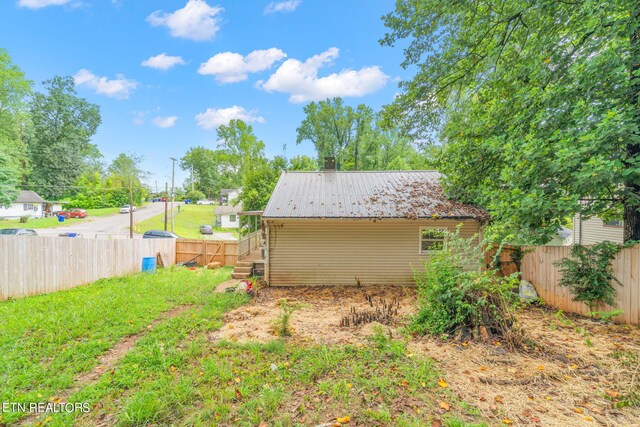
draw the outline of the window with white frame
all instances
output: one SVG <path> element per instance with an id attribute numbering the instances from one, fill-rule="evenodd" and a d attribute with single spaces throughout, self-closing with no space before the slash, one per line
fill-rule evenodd
<path id="1" fill-rule="evenodd" d="M 229 221 L 232 222 L 236 222 L 236 215 L 229 215 Z"/>
<path id="2" fill-rule="evenodd" d="M 436 251 L 442 251 L 444 248 L 446 236 L 446 230 L 442 229 L 431 228 L 422 227 L 420 230 L 420 253 L 428 253 Z"/>
<path id="3" fill-rule="evenodd" d="M 26 211 L 31 211 L 35 210 L 35 209 L 33 204 L 23 204 L 23 210 Z"/>

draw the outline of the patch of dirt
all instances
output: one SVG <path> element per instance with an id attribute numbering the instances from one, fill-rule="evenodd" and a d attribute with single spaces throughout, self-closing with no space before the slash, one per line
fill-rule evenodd
<path id="1" fill-rule="evenodd" d="M 556 316 L 555 310 L 533 307 L 519 313 L 518 319 L 528 338 L 537 344 L 538 349 L 527 353 L 506 351 L 498 341 L 491 344 L 450 342 L 428 337 L 412 337 L 408 343 L 408 353 L 431 358 L 436 361 L 454 395 L 475 407 L 494 424 L 501 424 L 507 419 L 515 425 L 548 426 L 640 426 L 640 408 L 618 408 L 617 404 L 625 394 L 638 389 L 640 382 L 640 328 L 636 326 L 610 325 L 577 316 Z M 365 294 L 389 300 L 398 297 L 400 308 L 397 323 L 383 328 L 395 338 L 402 337 L 398 330 L 416 308 L 415 288 L 399 287 L 301 287 L 297 288 L 268 288 L 260 290 L 252 302 L 226 314 L 224 327 L 210 334 L 211 341 L 223 339 L 241 342 L 257 341 L 266 342 L 276 338 L 272 325 L 280 314 L 279 300 L 283 298 L 303 305 L 290 317 L 294 333 L 292 339 L 302 342 L 336 345 L 362 343 L 373 334 L 374 324 L 351 327 L 340 327 L 340 321 L 355 306 L 357 310 L 370 309 Z"/>
<path id="2" fill-rule="evenodd" d="M 413 312 L 416 296 L 415 288 L 395 286 L 381 288 L 377 286 L 345 287 L 333 286 L 335 287 L 301 287 L 281 288 L 269 287 L 259 290 L 256 296 L 250 303 L 228 313 L 224 317 L 225 326 L 209 334 L 212 341 L 223 339 L 240 342 L 258 341 L 263 342 L 270 341 L 277 337 L 273 330 L 273 324 L 281 312 L 279 301 L 286 298 L 290 303 L 298 303 L 302 306 L 293 312 L 290 323 L 294 331 L 295 338 L 305 341 L 328 344 L 350 344 L 362 341 L 373 333 L 372 324 L 355 327 L 340 327 L 340 319 L 349 314 L 352 307 L 359 311 L 369 311 L 374 310 L 366 299 L 366 295 L 371 295 L 376 302 L 383 298 L 389 301 L 396 297 L 401 305 L 398 314 L 399 324 L 387 326 L 387 329 L 393 332 L 402 322 L 402 318 Z"/>

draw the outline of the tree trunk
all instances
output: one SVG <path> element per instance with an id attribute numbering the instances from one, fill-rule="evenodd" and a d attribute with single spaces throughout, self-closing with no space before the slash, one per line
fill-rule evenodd
<path id="1" fill-rule="evenodd" d="M 633 118 L 636 125 L 635 134 L 640 133 L 640 22 L 640 1 L 635 3 L 633 8 L 630 12 L 632 28 L 630 39 L 630 99 Z M 640 212 L 638 204 L 638 200 L 640 200 L 640 186 L 637 181 L 637 173 L 628 175 L 627 182 L 625 182 L 625 188 L 627 196 L 624 202 L 624 211 L 623 215 L 624 227 L 624 241 L 640 240 Z M 626 147 L 626 153 L 629 163 L 627 167 L 633 167 L 634 160 L 640 156 L 640 145 L 635 142 L 629 142 Z M 636 140 L 640 137 L 636 136 Z"/>

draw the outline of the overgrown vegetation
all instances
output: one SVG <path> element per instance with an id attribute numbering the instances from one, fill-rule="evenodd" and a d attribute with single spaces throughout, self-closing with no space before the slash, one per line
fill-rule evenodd
<path id="1" fill-rule="evenodd" d="M 419 310 L 411 325 L 412 331 L 457 338 L 464 341 L 469 339 L 486 340 L 496 339 L 505 341 L 510 345 L 516 347 L 521 345 L 522 337 L 515 323 L 514 313 L 518 295 L 511 291 L 520 282 L 517 274 L 502 278 L 494 270 L 480 271 L 484 259 L 482 248 L 475 237 L 462 238 L 458 230 L 454 233 L 447 232 L 442 250 L 433 251 L 424 264 L 424 269 L 415 272 L 418 289 Z"/>
<path id="2" fill-rule="evenodd" d="M 581 302 L 587 304 L 590 312 L 594 313 L 605 305 L 613 305 L 615 301 L 616 291 L 612 283 L 622 284 L 613 274 L 611 262 L 623 246 L 612 242 L 605 241 L 592 246 L 574 245 L 571 250 L 571 258 L 567 257 L 553 264 L 559 267 L 562 275 L 559 285 L 568 288 L 572 295 L 574 301 Z"/>

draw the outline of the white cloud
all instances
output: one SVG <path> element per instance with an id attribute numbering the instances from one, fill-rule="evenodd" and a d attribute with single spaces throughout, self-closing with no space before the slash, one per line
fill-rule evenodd
<path id="1" fill-rule="evenodd" d="M 205 129 L 214 129 L 222 125 L 227 125 L 231 120 L 236 119 L 242 120 L 248 123 L 255 122 L 262 123 L 266 122 L 264 118 L 255 114 L 255 111 L 247 111 L 242 107 L 233 105 L 233 107 L 216 109 L 209 108 L 204 112 L 196 115 L 195 117 L 197 125 Z"/>
<path id="2" fill-rule="evenodd" d="M 33 9 L 37 9 L 42 8 L 49 6 L 58 6 L 66 4 L 72 0 L 19 0 L 18 5 L 21 7 L 25 7 Z"/>
<path id="3" fill-rule="evenodd" d="M 127 79 L 122 75 L 118 74 L 116 79 L 111 79 L 94 75 L 91 71 L 82 68 L 74 77 L 75 84 L 78 86 L 84 86 L 94 90 L 96 93 L 117 99 L 127 99 L 133 91 L 137 88 L 138 84 L 136 81 Z"/>
<path id="4" fill-rule="evenodd" d="M 211 7 L 203 0 L 189 0 L 184 8 L 176 10 L 172 13 L 163 12 L 158 10 L 147 17 L 147 21 L 153 26 L 160 26 L 164 25 L 168 27 L 172 36 L 185 38 L 198 41 L 211 40 L 219 29 L 219 19 L 218 15 L 224 10 L 220 6 Z"/>
<path id="5" fill-rule="evenodd" d="M 254 50 L 245 57 L 238 53 L 228 52 L 219 53 L 210 58 L 207 62 L 201 64 L 198 73 L 204 75 L 213 75 L 218 83 L 232 83 L 246 80 L 249 73 L 254 73 L 269 69 L 273 64 L 288 56 L 281 49 L 274 48 L 263 50 Z"/>
<path id="6" fill-rule="evenodd" d="M 264 14 L 269 14 L 281 12 L 292 12 L 301 4 L 301 0 L 284 0 L 286 1 L 271 2 L 264 10 Z"/>
<path id="7" fill-rule="evenodd" d="M 289 102 L 298 103 L 324 99 L 330 97 L 359 97 L 375 92 L 385 86 L 389 76 L 383 73 L 379 66 L 364 67 L 359 70 L 346 69 L 323 77 L 318 77 L 318 71 L 321 67 L 331 65 L 334 59 L 339 56 L 339 49 L 333 47 L 322 53 L 309 58 L 304 62 L 294 59 L 287 59 L 266 82 L 258 82 L 257 86 L 269 92 L 275 91 L 289 93 Z"/>
<path id="8" fill-rule="evenodd" d="M 185 61 L 179 56 L 170 56 L 165 53 L 161 53 L 161 54 L 151 57 L 140 64 L 146 67 L 163 70 L 167 70 L 177 65 L 184 65 Z"/>
<path id="9" fill-rule="evenodd" d="M 153 120 L 153 124 L 161 128 L 170 128 L 174 126 L 175 125 L 178 118 L 177 116 L 171 116 L 167 117 L 155 117 Z"/>

